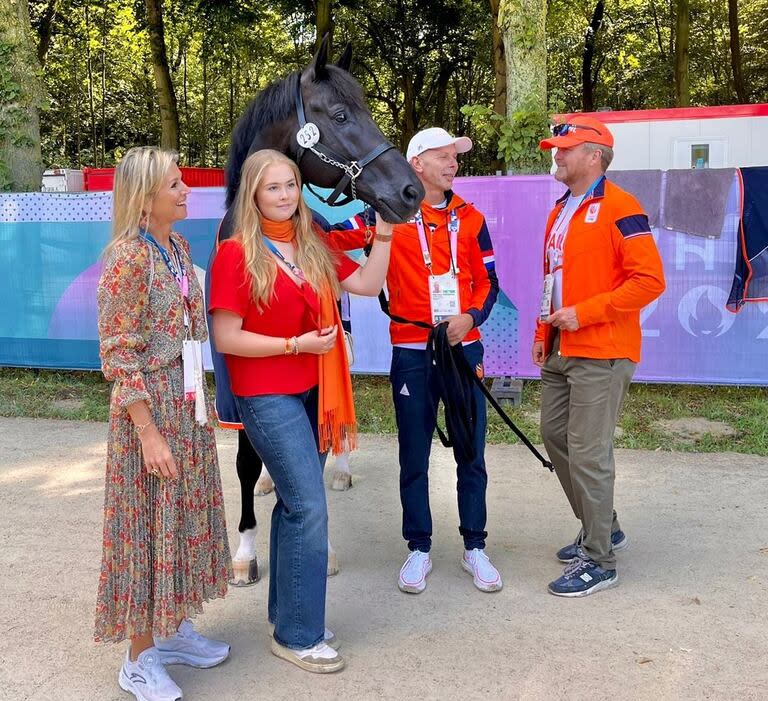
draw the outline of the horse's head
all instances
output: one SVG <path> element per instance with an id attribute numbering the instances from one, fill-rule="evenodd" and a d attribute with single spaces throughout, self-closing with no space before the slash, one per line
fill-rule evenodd
<path id="1" fill-rule="evenodd" d="M 389 144 L 375 123 L 365 103 L 362 88 L 348 71 L 351 60 L 351 50 L 349 45 L 336 65 L 327 63 L 327 40 L 324 40 L 313 61 L 300 75 L 301 99 L 306 122 L 316 125 L 320 140 L 310 148 L 302 149 L 294 137 L 292 147 L 298 150 L 294 154 L 305 180 L 322 187 L 335 188 L 341 183 L 346 194 L 353 194 L 373 207 L 386 220 L 393 223 L 404 222 L 415 214 L 424 196 L 423 187 L 404 157 Z M 318 136 L 312 136 L 311 129 L 304 147 Z M 349 178 L 352 173 L 360 173 L 355 177 Z M 358 171 L 355 164 L 363 167 Z"/>

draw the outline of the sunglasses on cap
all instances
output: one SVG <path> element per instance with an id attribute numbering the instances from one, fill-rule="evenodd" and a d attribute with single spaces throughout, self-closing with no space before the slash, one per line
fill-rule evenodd
<path id="1" fill-rule="evenodd" d="M 601 135 L 603 134 L 597 129 L 593 127 L 582 125 L 564 123 L 562 124 L 558 124 L 550 125 L 550 129 L 554 137 L 555 136 L 564 136 L 573 131 L 581 129 L 582 130 L 589 130 Z"/>

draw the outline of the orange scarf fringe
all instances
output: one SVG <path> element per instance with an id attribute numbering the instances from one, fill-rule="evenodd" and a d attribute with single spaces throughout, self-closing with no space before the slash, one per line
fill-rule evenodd
<path id="1" fill-rule="evenodd" d="M 324 453 L 330 450 L 334 455 L 357 449 L 357 426 L 352 386 L 341 320 L 336 299 L 330 285 L 325 283 L 320 292 L 320 309 L 319 328 L 336 327 L 337 337 L 334 346 L 328 353 L 318 356 L 319 366 L 318 436 L 320 453 Z M 278 222 L 262 219 L 262 231 L 269 239 L 285 242 L 291 242 L 296 238 L 292 220 Z"/>

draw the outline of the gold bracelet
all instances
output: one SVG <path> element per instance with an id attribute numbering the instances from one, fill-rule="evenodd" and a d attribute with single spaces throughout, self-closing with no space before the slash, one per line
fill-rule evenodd
<path id="1" fill-rule="evenodd" d="M 291 345 L 292 343 L 292 338 L 287 337 L 284 339 L 285 341 L 284 355 L 289 355 L 293 353 Z"/>
<path id="2" fill-rule="evenodd" d="M 385 235 L 376 233 L 373 238 L 377 241 L 384 242 L 391 242 L 393 238 L 393 234 L 387 235 Z"/>
<path id="3" fill-rule="evenodd" d="M 151 418 L 149 421 L 143 424 L 135 424 L 135 428 L 138 435 L 141 435 L 144 430 L 148 427 L 153 424 L 153 420 Z"/>

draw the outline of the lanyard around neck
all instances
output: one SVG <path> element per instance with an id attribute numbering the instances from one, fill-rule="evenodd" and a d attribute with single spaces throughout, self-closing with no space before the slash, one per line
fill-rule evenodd
<path id="1" fill-rule="evenodd" d="M 188 305 L 189 289 L 189 283 L 186 269 L 182 255 L 177 245 L 173 239 L 169 239 L 180 268 L 177 269 L 168 251 L 161 245 L 157 241 L 148 231 L 141 229 L 140 233 L 143 238 L 158 249 L 168 269 L 176 281 L 182 296 L 183 314 L 183 321 L 187 337 L 189 337 L 190 329 L 190 317 Z"/>
<path id="2" fill-rule="evenodd" d="M 302 270 L 292 262 L 288 261 L 270 239 L 264 236 L 263 239 L 267 248 L 283 262 L 300 281 L 306 282 L 306 277 Z"/>
<path id="3" fill-rule="evenodd" d="M 157 248 L 168 269 L 171 273 L 176 281 L 184 298 L 188 297 L 189 291 L 188 278 L 182 255 L 173 239 L 169 239 L 179 266 L 178 270 L 167 249 L 158 243 L 158 242 L 147 230 L 141 230 L 141 236 L 146 240 Z"/>
<path id="4" fill-rule="evenodd" d="M 451 209 L 449 216 L 448 230 L 449 232 L 449 251 L 453 275 L 458 275 L 459 269 L 457 257 L 458 247 L 459 222 L 455 209 Z M 424 263 L 428 270 L 432 273 L 432 260 L 421 210 L 419 210 L 414 217 L 418 233 Z"/>

